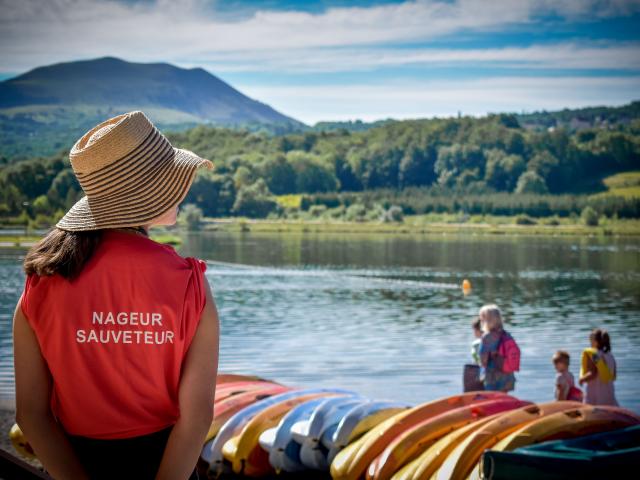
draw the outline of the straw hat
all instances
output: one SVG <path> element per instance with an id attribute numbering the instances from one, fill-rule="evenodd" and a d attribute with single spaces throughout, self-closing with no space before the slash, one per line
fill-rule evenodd
<path id="1" fill-rule="evenodd" d="M 201 158 L 189 150 L 174 148 L 163 134 L 156 128 L 142 111 L 133 111 L 109 119 L 95 126 L 81 137 L 71 149 L 70 160 L 72 168 L 83 190 L 86 195 L 74 204 L 55 226 L 68 231 L 79 231 L 142 225 L 159 216 L 183 200 L 189 190 L 197 169 L 203 165 L 210 169 L 214 167 L 212 161 Z"/>

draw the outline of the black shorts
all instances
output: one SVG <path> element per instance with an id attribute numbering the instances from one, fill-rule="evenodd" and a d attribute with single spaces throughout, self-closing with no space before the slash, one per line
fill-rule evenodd
<path id="1" fill-rule="evenodd" d="M 153 480 L 157 473 L 172 426 L 165 429 L 146 435 L 121 439 L 98 439 L 67 434 L 67 437 L 80 461 L 88 473 L 91 479 L 120 479 Z M 195 468 L 188 480 L 200 480 Z"/>

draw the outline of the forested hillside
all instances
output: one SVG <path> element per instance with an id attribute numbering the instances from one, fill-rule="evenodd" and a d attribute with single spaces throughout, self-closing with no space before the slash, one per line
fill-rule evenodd
<path id="1" fill-rule="evenodd" d="M 605 189 L 601 179 L 613 173 L 640 169 L 640 119 L 611 128 L 583 129 L 572 133 L 562 128 L 539 131 L 524 129 L 514 115 L 499 114 L 480 118 L 431 119 L 392 122 L 361 132 L 353 132 L 343 129 L 278 136 L 202 126 L 168 135 L 174 146 L 190 149 L 215 163 L 215 171 L 201 171 L 185 201 L 196 203 L 207 216 L 243 215 L 253 217 L 287 214 L 287 205 L 274 197 L 289 194 L 303 194 L 301 209 L 318 202 L 331 209 L 374 200 L 387 205 L 398 204 L 408 213 L 467 210 L 470 198 L 483 213 L 526 213 L 540 216 L 553 214 L 566 215 L 577 213 L 588 204 L 607 215 L 634 217 L 640 214 L 638 199 L 612 196 L 600 197 L 586 196 Z M 5 166 L 0 175 L 1 190 L 0 211 L 6 217 L 34 217 L 60 214 L 82 195 L 63 151 L 52 157 L 27 160 Z"/>

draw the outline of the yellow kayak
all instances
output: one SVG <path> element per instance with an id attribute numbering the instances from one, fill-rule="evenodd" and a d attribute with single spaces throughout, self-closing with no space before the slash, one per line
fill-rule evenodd
<path id="1" fill-rule="evenodd" d="M 417 458 L 406 465 L 393 475 L 392 480 L 414 480 L 422 478 L 430 478 L 448 456 L 450 452 L 472 432 L 480 428 L 488 422 L 503 414 L 499 413 L 494 415 L 470 424 L 466 426 L 453 431 L 440 439 L 425 451 Z"/>
<path id="2" fill-rule="evenodd" d="M 505 413 L 478 429 L 461 442 L 445 460 L 436 475 L 437 480 L 451 479 L 449 480 L 465 480 L 479 461 L 483 451 L 491 447 L 504 438 L 525 425 L 539 419 L 555 413 L 582 407 L 584 405 L 577 402 L 565 401 L 557 401 L 536 405 L 531 405 Z"/>
<path id="3" fill-rule="evenodd" d="M 532 422 L 517 430 L 496 444 L 492 449 L 498 451 L 510 451 L 517 448 L 550 440 L 564 439 L 613 430 L 630 426 L 640 424 L 640 416 L 628 410 L 619 407 L 599 406 L 585 406 L 553 414 Z"/>
<path id="4" fill-rule="evenodd" d="M 364 475 L 369 465 L 387 446 L 393 439 L 409 428 L 423 421 L 454 409 L 489 400 L 504 397 L 513 398 L 502 392 L 469 392 L 464 394 L 444 398 L 425 403 L 396 414 L 374 427 L 352 443 L 347 446 L 336 455 L 330 466 L 331 477 L 336 480 L 357 480 Z"/>
<path id="5" fill-rule="evenodd" d="M 522 407 L 531 403 L 507 396 L 490 400 L 481 403 L 455 409 L 419 423 L 408 429 L 392 441 L 375 460 L 371 462 L 367 470 L 367 480 L 389 480 L 393 474 L 406 464 L 416 458 L 439 439 L 453 431 L 476 421 L 498 413 Z"/>
<path id="6" fill-rule="evenodd" d="M 266 475 L 274 472 L 269 462 L 269 454 L 259 444 L 259 436 L 266 430 L 276 426 L 284 415 L 297 405 L 318 397 L 336 396 L 336 393 L 324 392 L 317 392 L 295 397 L 272 405 L 261 411 L 247 422 L 238 434 L 230 439 L 223 445 L 222 452 L 224 458 L 231 462 L 232 468 L 235 473 L 253 477 Z"/>

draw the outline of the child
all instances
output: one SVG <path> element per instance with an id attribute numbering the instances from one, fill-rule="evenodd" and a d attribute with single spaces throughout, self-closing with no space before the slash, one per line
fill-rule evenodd
<path id="1" fill-rule="evenodd" d="M 574 377 L 569 370 L 570 356 L 568 352 L 561 350 L 559 350 L 553 355 L 552 360 L 557 372 L 556 378 L 555 399 L 558 400 L 566 400 L 583 401 L 582 391 L 575 387 Z"/>
<path id="2" fill-rule="evenodd" d="M 472 343 L 471 349 L 471 353 L 473 360 L 475 364 L 480 365 L 480 358 L 479 351 L 481 343 L 482 333 L 480 316 L 472 321 L 472 328 L 475 339 Z"/>
<path id="3" fill-rule="evenodd" d="M 607 331 L 603 329 L 594 329 L 590 335 L 590 339 L 591 347 L 584 350 L 582 354 L 581 370 L 579 381 L 580 385 L 586 383 L 586 388 L 585 403 L 596 405 L 604 405 L 619 406 L 615 396 L 614 387 L 613 383 L 616 378 L 616 363 L 611 350 L 611 344 L 609 335 Z"/>

